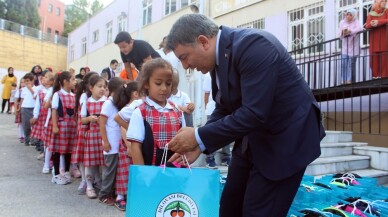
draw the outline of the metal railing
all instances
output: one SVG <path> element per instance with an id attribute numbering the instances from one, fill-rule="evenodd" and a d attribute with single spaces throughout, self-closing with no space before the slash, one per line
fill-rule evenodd
<path id="1" fill-rule="evenodd" d="M 56 44 L 59 44 L 67 46 L 68 41 L 66 37 L 63 37 L 56 34 L 52 34 L 44 33 L 40 30 L 29 27 L 10 21 L 2 19 L 0 19 L 0 30 L 5 30 L 17 33 L 24 36 L 27 36 L 41 40 L 46 41 L 52 42 Z"/>
<path id="2" fill-rule="evenodd" d="M 337 38 L 300 49 L 289 52 L 294 59 L 297 65 L 320 105 L 324 120 L 325 130 L 351 131 L 358 134 L 388 135 L 388 92 L 388 51 L 387 44 L 382 42 L 388 40 L 388 26 L 385 25 L 374 29 L 362 31 L 354 35 L 360 40 L 352 41 L 348 39 L 344 40 Z M 344 50 L 340 48 L 348 48 L 348 50 Z M 350 43 L 354 44 L 341 44 L 344 43 Z M 349 77 L 346 76 L 351 73 Z"/>

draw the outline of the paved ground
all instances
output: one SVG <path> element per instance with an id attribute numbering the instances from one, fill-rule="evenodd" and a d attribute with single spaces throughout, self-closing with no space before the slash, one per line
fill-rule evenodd
<path id="1" fill-rule="evenodd" d="M 33 147 L 27 147 L 20 143 L 17 138 L 17 125 L 13 123 L 14 119 L 14 115 L 0 114 L 0 217 L 66 217 L 70 216 L 91 217 L 102 216 L 106 217 L 117 216 L 125 216 L 124 212 L 119 211 L 115 208 L 98 203 L 98 200 L 92 200 L 77 194 L 78 180 L 69 185 L 61 186 L 51 183 L 51 175 L 40 173 L 44 162 L 36 160 L 37 153 Z"/>

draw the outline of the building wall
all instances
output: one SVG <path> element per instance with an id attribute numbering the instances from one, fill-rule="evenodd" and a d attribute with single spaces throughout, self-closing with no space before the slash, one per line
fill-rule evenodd
<path id="1" fill-rule="evenodd" d="M 14 67 L 15 71 L 24 71 L 29 72 L 33 66 L 38 64 L 42 66 L 43 68 L 48 67 L 52 67 L 54 71 L 66 69 L 66 65 L 67 47 L 62 45 L 40 40 L 26 36 L 23 36 L 16 33 L 3 30 L 0 30 L 0 39 L 1 43 L 0 56 L 0 68 L 7 68 L 11 66 Z"/>
<path id="2" fill-rule="evenodd" d="M 57 30 L 60 33 L 57 35 L 61 35 L 64 29 L 64 23 L 65 5 L 64 3 L 58 0 L 39 0 L 40 4 L 38 4 L 38 12 L 41 18 L 41 21 L 40 28 L 43 33 L 47 33 L 48 28 L 52 29 L 51 30 L 51 34 L 54 35 Z M 53 5 L 53 7 L 52 12 L 49 12 L 48 7 L 49 9 L 49 4 Z M 60 12 L 59 16 L 56 14 L 58 8 Z"/>

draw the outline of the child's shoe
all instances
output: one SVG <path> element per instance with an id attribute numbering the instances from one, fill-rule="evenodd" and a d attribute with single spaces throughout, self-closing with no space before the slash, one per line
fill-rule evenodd
<path id="1" fill-rule="evenodd" d="M 105 196 L 99 197 L 99 202 L 102 203 L 103 203 L 109 206 L 113 206 L 115 203 L 115 199 L 108 195 L 103 195 Z"/>
<path id="2" fill-rule="evenodd" d="M 23 137 L 19 138 L 20 143 L 25 143 L 25 139 L 26 138 Z"/>
<path id="3" fill-rule="evenodd" d="M 50 173 L 50 169 L 45 167 L 43 167 L 42 172 L 44 174 L 49 174 Z"/>
<path id="4" fill-rule="evenodd" d="M 53 181 L 51 182 L 59 185 L 64 185 L 68 184 L 64 177 L 63 177 L 59 174 L 55 176 L 54 176 L 51 181 Z"/>
<path id="5" fill-rule="evenodd" d="M 69 183 L 73 182 L 71 181 L 71 177 L 70 172 L 65 172 L 64 175 L 65 180 Z"/>
<path id="6" fill-rule="evenodd" d="M 97 198 L 97 195 L 94 189 L 92 188 L 93 189 L 88 189 L 87 187 L 86 192 L 86 194 L 88 198 L 93 199 Z"/>
<path id="7" fill-rule="evenodd" d="M 44 160 L 45 155 L 43 154 L 45 153 L 41 153 L 39 154 L 41 155 L 37 156 L 37 160 Z"/>
<path id="8" fill-rule="evenodd" d="M 76 178 L 80 178 L 81 176 L 81 174 L 78 168 L 79 167 L 73 167 L 70 172 L 72 177 Z"/>
<path id="9" fill-rule="evenodd" d="M 126 209 L 126 201 L 127 200 L 124 199 L 116 201 L 114 205 L 115 205 L 115 207 L 121 211 L 125 211 Z"/>
<path id="10" fill-rule="evenodd" d="M 87 186 L 86 181 L 81 181 L 79 186 L 78 189 L 78 194 L 81 195 L 85 195 L 86 193 L 86 188 Z"/>

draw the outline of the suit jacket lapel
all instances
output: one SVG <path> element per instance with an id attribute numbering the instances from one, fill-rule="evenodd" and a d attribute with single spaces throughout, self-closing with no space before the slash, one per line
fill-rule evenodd
<path id="1" fill-rule="evenodd" d="M 230 56 L 231 52 L 229 48 L 231 44 L 229 31 L 228 28 L 222 27 L 221 25 L 220 29 L 222 30 L 219 42 L 218 61 L 219 59 L 218 76 L 220 85 L 219 89 L 221 90 L 221 96 L 223 104 L 230 105 L 230 101 L 228 87 L 228 83 L 229 64 L 231 60 Z"/>

